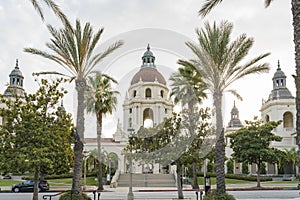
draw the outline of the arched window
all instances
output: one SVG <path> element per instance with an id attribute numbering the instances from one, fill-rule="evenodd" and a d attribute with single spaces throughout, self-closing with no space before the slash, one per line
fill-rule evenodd
<path id="1" fill-rule="evenodd" d="M 266 115 L 265 118 L 265 122 L 269 122 L 270 120 L 269 115 Z"/>
<path id="2" fill-rule="evenodd" d="M 162 89 L 160 92 L 160 95 L 163 99 L 164 95 L 164 91 Z"/>
<path id="3" fill-rule="evenodd" d="M 286 128 L 293 128 L 293 114 L 290 112 L 285 112 L 283 115 L 283 127 Z"/>
<path id="4" fill-rule="evenodd" d="M 149 108 L 146 108 L 143 112 L 143 126 L 146 128 L 153 127 L 153 110 Z"/>
<path id="5" fill-rule="evenodd" d="M 137 93 L 137 91 L 135 89 L 133 92 L 133 97 L 136 97 Z"/>
<path id="6" fill-rule="evenodd" d="M 151 98 L 151 90 L 152 89 L 148 88 L 145 90 L 145 97 L 147 98 Z"/>

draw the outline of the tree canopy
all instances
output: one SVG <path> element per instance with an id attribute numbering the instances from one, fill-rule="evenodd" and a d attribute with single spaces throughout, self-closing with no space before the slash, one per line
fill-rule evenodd
<path id="1" fill-rule="evenodd" d="M 260 176 L 260 165 L 264 162 L 274 163 L 278 161 L 277 155 L 279 150 L 275 148 L 270 146 L 272 142 L 280 142 L 282 139 L 282 137 L 276 135 L 272 132 L 282 121 L 270 121 L 265 124 L 262 120 L 258 120 L 256 116 L 253 121 L 246 121 L 246 126 L 233 133 L 229 134 L 228 136 L 230 139 L 230 146 L 233 150 L 234 153 L 232 155 L 235 160 L 239 162 L 247 162 L 250 164 L 257 164 L 257 170 L 258 182 L 257 186 L 260 187 L 259 174 Z"/>
<path id="2" fill-rule="evenodd" d="M 72 120 L 71 115 L 65 112 L 59 104 L 59 100 L 63 97 L 66 92 L 64 88 L 58 88 L 63 79 L 56 80 L 51 83 L 43 78 L 39 83 L 39 89 L 33 94 L 24 93 L 25 97 L 21 98 L 17 96 L 13 96 L 13 98 L 8 98 L 2 95 L 0 97 L 1 101 L 5 106 L 0 109 L 0 115 L 5 123 L 0 125 L 0 169 L 7 172 L 22 173 L 27 172 L 35 174 L 35 178 L 38 178 L 38 175 L 41 171 L 49 173 L 64 173 L 69 171 L 73 163 L 73 152 L 71 148 L 71 144 L 73 140 L 72 134 L 74 127 Z"/>

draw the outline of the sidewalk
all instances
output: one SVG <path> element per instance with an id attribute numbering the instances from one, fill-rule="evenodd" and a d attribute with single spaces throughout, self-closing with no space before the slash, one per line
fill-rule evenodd
<path id="1" fill-rule="evenodd" d="M 297 190 L 297 186 L 298 185 L 289 183 L 283 184 L 271 184 L 270 181 L 267 185 L 263 182 L 261 183 L 262 187 L 257 189 L 256 185 L 256 181 L 252 183 L 242 184 L 227 184 L 225 188 L 229 191 L 234 191 L 255 190 Z M 177 187 L 173 186 L 175 187 L 133 187 L 133 191 L 139 192 L 154 191 L 158 192 L 173 191 L 177 191 Z M 108 185 L 104 185 L 104 191 L 107 192 L 128 192 L 129 188 L 130 187 L 122 187 L 112 188 Z M 63 191 L 71 189 L 71 185 L 69 186 L 64 185 L 60 186 L 51 186 L 51 182 L 50 185 L 50 191 L 55 192 Z M 11 191 L 11 186 L 2 186 L 0 187 L 1 191 Z M 186 191 L 191 191 L 192 189 L 191 185 L 183 185 L 183 190 Z M 95 190 L 98 188 L 95 186 L 87 186 L 86 189 L 88 191 Z M 216 185 L 212 185 L 211 188 L 215 190 Z M 204 189 L 203 185 L 200 185 L 200 190 Z"/>

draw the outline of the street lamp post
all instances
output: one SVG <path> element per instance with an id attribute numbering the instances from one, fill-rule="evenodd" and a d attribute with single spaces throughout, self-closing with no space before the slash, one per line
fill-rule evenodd
<path id="1" fill-rule="evenodd" d="M 83 190 L 86 190 L 86 178 L 87 168 L 86 170 L 87 166 L 86 168 L 88 155 L 87 153 L 89 152 L 85 151 L 83 152 L 84 154 L 84 159 L 83 157 L 84 161 L 84 183 Z"/>
<path id="2" fill-rule="evenodd" d="M 83 190 L 86 190 L 86 158 L 84 158 L 84 183 Z"/>
<path id="3" fill-rule="evenodd" d="M 129 191 L 127 196 L 127 200 L 134 200 L 134 195 L 132 189 L 132 147 L 130 147 L 130 153 L 129 160 L 130 170 L 129 174 L 130 172 L 129 177 Z M 130 133 L 132 134 L 134 130 L 133 128 L 129 128 L 128 131 L 132 132 Z"/>

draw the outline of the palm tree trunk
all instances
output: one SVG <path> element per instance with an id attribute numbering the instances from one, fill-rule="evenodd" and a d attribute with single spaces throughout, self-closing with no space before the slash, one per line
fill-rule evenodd
<path id="1" fill-rule="evenodd" d="M 197 103 L 193 101 L 195 100 L 193 99 L 188 102 L 189 116 L 189 130 L 191 137 L 195 137 L 195 129 L 196 131 L 194 116 L 194 105 Z M 197 180 L 197 176 L 196 163 L 194 162 L 192 163 L 193 167 L 193 181 L 194 179 L 193 189 L 199 189 L 198 181 Z M 189 91 L 189 95 L 192 96 L 192 91 Z"/>
<path id="2" fill-rule="evenodd" d="M 103 174 L 102 170 L 102 166 L 101 149 L 101 145 L 102 129 L 102 114 L 101 112 L 96 115 L 97 117 L 97 144 L 98 152 L 97 156 L 98 162 L 98 190 L 103 190 L 102 178 Z"/>
<path id="3" fill-rule="evenodd" d="M 257 165 L 257 169 L 258 167 L 257 172 L 257 187 L 260 188 L 261 187 L 260 180 L 260 170 L 261 164 L 260 161 Z"/>
<path id="4" fill-rule="evenodd" d="M 178 195 L 178 199 L 184 199 L 182 188 L 182 184 L 181 173 L 180 174 L 181 170 L 181 166 L 179 158 L 176 162 L 176 167 L 177 183 Z"/>
<path id="5" fill-rule="evenodd" d="M 38 190 L 39 176 L 39 169 L 37 169 L 39 168 L 35 169 L 34 178 L 34 187 L 33 200 L 38 200 Z"/>
<path id="6" fill-rule="evenodd" d="M 81 192 L 82 172 L 83 149 L 84 133 L 84 95 L 86 88 L 86 83 L 85 79 L 75 79 L 77 94 L 77 109 L 76 130 L 75 138 L 74 151 L 74 168 L 72 184 L 72 190 L 75 190 L 80 192 L 80 198 L 82 198 Z"/>
<path id="7" fill-rule="evenodd" d="M 219 91 L 215 91 L 213 95 L 214 100 L 214 104 L 216 111 L 216 137 L 217 141 L 216 142 L 215 162 L 216 168 L 215 166 L 216 174 L 217 188 L 220 192 L 224 192 L 226 191 L 225 182 L 225 174 L 224 165 L 225 153 L 224 132 L 223 128 L 222 107 L 222 93 Z"/>
<path id="8" fill-rule="evenodd" d="M 296 112 L 297 110 L 296 119 L 296 127 L 297 137 L 296 139 L 298 147 L 298 172 L 300 172 L 300 16 L 300 4 L 299 0 L 293 0 L 291 1 L 292 7 L 293 20 L 294 34 L 295 54 L 296 74 L 295 78 L 296 92 Z"/>

